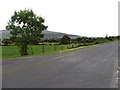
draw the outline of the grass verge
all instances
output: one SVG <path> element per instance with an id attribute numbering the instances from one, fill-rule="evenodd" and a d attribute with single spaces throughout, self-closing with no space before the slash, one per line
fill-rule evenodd
<path id="1" fill-rule="evenodd" d="M 45 45 L 44 48 L 44 54 L 42 51 L 42 45 L 38 45 L 34 46 L 36 45 L 29 46 L 28 53 L 30 54 L 25 56 L 20 56 L 19 49 L 17 46 L 2 46 L 2 48 L 0 46 L 0 49 L 2 49 L 2 55 L 2 59 L 6 59 L 19 58 L 27 57 L 31 56 L 40 55 L 46 55 L 58 53 L 67 52 L 79 49 L 89 47 L 101 45 L 101 44 L 92 45 L 86 46 L 81 46 L 76 48 L 66 49 L 69 47 L 73 47 L 71 46 L 75 44 L 71 44 L 67 45 L 53 45 L 55 46 L 49 45 Z M 106 43 L 102 43 L 102 44 L 109 43 L 111 42 L 104 42 Z M 77 46 L 77 45 L 78 44 L 74 45 Z"/>

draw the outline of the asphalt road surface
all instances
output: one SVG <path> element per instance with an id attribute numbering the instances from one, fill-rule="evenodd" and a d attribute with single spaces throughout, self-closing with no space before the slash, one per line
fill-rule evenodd
<path id="1" fill-rule="evenodd" d="M 118 51 L 118 42 L 111 42 L 113 43 L 109 43 L 97 46 L 90 47 L 73 51 L 67 53 L 63 53 L 48 55 L 39 56 L 35 56 L 24 58 L 11 59 L 7 60 L 3 60 L 3 73 L 2 71 L 3 78 L 2 87 L 5 88 L 118 88 L 117 84 L 118 75 L 117 77 Z"/>

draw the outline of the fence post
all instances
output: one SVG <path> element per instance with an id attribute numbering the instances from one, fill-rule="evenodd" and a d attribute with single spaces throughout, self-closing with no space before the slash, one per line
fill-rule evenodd
<path id="1" fill-rule="evenodd" d="M 55 45 L 54 50 L 55 52 L 57 48 L 57 47 Z"/>
<path id="2" fill-rule="evenodd" d="M 31 46 L 31 53 L 33 56 L 33 48 Z"/>
<path id="3" fill-rule="evenodd" d="M 62 51 L 63 49 L 63 44 L 62 46 Z"/>
<path id="4" fill-rule="evenodd" d="M 46 53 L 44 51 L 44 45 L 42 45 L 42 53 Z"/>

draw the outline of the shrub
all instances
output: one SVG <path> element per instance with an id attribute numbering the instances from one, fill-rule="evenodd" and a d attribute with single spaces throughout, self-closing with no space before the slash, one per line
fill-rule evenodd
<path id="1" fill-rule="evenodd" d="M 5 39 L 1 42 L 5 45 L 3 46 L 8 46 L 10 42 L 6 39 Z"/>

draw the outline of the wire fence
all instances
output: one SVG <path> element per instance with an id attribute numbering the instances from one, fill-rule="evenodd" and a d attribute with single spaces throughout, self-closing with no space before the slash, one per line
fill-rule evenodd
<path id="1" fill-rule="evenodd" d="M 89 44 L 84 43 L 86 44 L 81 43 L 77 44 L 76 42 L 76 44 L 72 43 L 74 44 L 60 45 L 54 45 L 56 44 L 49 45 L 45 44 L 47 45 L 32 45 L 28 46 L 28 56 L 31 55 L 29 56 L 34 55 L 41 55 L 52 54 L 53 53 L 64 52 L 64 50 L 66 50 L 79 47 L 90 45 L 93 45 L 89 43 Z M 16 46 L 3 46 L 2 49 L 2 58 L 8 58 L 21 57 L 21 55 L 19 51 L 19 48 Z"/>
<path id="2" fill-rule="evenodd" d="M 35 55 L 42 54 L 46 54 L 53 53 L 65 50 L 79 47 L 81 45 L 77 44 L 73 44 L 71 45 L 39 45 L 33 46 L 29 46 L 29 50 L 28 51 L 30 55 Z"/>

